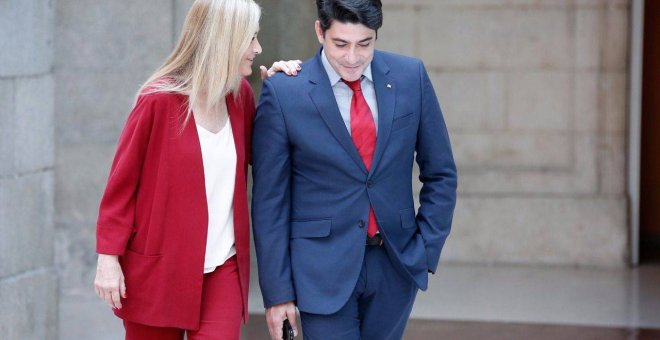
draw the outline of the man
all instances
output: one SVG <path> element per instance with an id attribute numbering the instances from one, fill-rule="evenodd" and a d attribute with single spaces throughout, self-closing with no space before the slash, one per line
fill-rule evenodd
<path id="1" fill-rule="evenodd" d="M 254 125 L 253 152 L 253 228 L 258 259 L 260 284 L 272 339 L 282 339 L 282 321 L 289 318 L 295 330 L 295 307 L 299 309 L 305 339 L 401 339 L 418 289 L 426 290 L 429 272 L 435 272 L 443 245 L 450 230 L 455 202 L 457 177 L 448 135 L 439 105 L 425 68 L 419 60 L 375 50 L 377 31 L 382 26 L 382 6 L 380 0 L 317 0 L 319 19 L 314 26 L 322 47 L 319 53 L 305 63 L 297 77 L 277 75 L 265 81 Z M 413 159 L 419 164 L 422 187 L 419 198 L 420 206 L 416 216 L 412 191 Z"/>

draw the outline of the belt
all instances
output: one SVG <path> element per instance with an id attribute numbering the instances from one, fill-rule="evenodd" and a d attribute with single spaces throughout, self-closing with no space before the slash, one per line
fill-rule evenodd
<path id="1" fill-rule="evenodd" d="M 377 234 L 372 237 L 367 237 L 366 241 L 366 245 L 369 246 L 382 246 L 383 243 L 383 239 L 381 235 L 379 234 Z"/>

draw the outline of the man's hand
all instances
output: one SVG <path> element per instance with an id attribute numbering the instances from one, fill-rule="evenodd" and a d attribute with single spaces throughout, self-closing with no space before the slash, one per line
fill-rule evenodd
<path id="1" fill-rule="evenodd" d="M 262 81 L 272 76 L 278 72 L 283 72 L 290 76 L 296 76 L 298 72 L 301 68 L 300 64 L 302 64 L 302 60 L 291 60 L 287 61 L 279 61 L 274 63 L 269 70 L 264 65 L 260 66 L 261 77 Z"/>
<path id="2" fill-rule="evenodd" d="M 288 303 L 278 304 L 266 309 L 266 317 L 270 335 L 272 340 L 281 340 L 283 337 L 282 329 L 284 320 L 288 319 L 296 335 L 298 334 L 296 316 L 296 308 L 294 302 L 286 302 Z"/>
<path id="3" fill-rule="evenodd" d="M 120 297 L 126 299 L 126 287 L 122 270 L 118 260 L 118 256 L 112 255 L 99 254 L 98 258 L 96 276 L 94 282 L 96 294 L 112 308 L 121 309 L 122 307 Z"/>

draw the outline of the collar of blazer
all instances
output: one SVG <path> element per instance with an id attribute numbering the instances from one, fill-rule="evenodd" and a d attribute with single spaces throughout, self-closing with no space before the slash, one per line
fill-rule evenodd
<path id="1" fill-rule="evenodd" d="M 363 172 L 368 173 L 370 177 L 378 169 L 378 165 L 387 144 L 390 135 L 396 100 L 396 91 L 395 80 L 390 73 L 390 68 L 380 51 L 376 50 L 371 65 L 373 80 L 375 89 L 379 115 L 378 122 L 378 131 L 376 147 L 372 163 L 371 172 L 367 170 L 343 122 L 326 72 L 323 66 L 320 49 L 311 62 L 305 65 L 308 69 L 308 80 L 312 85 L 309 94 L 319 113 L 332 133 L 348 154 L 357 164 Z"/>

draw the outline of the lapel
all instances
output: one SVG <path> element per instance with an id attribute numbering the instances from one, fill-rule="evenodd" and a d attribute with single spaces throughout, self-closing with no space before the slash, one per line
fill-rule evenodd
<path id="1" fill-rule="evenodd" d="M 390 134 L 392 125 L 395 106 L 396 90 L 396 85 L 389 74 L 390 70 L 389 66 L 385 63 L 378 51 L 375 51 L 373 60 L 371 65 L 372 73 L 378 108 L 378 126 L 377 141 L 371 168 L 371 174 L 375 171 L 386 147 Z"/>
<path id="2" fill-rule="evenodd" d="M 312 63 L 305 66 L 309 68 L 309 81 L 312 85 L 309 94 L 319 113 L 333 135 L 353 160 L 364 173 L 368 172 L 348 132 L 340 114 L 329 79 L 322 63 L 320 50 L 316 55 Z"/>
<path id="3" fill-rule="evenodd" d="M 319 113 L 334 136 L 357 165 L 366 173 L 368 172 L 341 117 L 328 77 L 321 60 L 320 50 L 309 67 L 310 75 L 309 82 L 313 85 L 309 94 Z M 378 129 L 376 147 L 370 173 L 374 172 L 382 156 L 390 136 L 395 106 L 396 88 L 389 74 L 391 69 L 382 59 L 380 53 L 376 50 L 371 66 L 378 109 Z"/>

